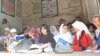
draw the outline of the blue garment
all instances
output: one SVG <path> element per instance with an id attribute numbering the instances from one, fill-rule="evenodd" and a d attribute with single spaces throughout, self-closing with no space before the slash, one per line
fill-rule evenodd
<path id="1" fill-rule="evenodd" d="M 17 37 L 16 35 L 16 39 L 17 41 L 25 39 L 25 38 L 24 34 L 23 36 L 18 35 Z"/>
<path id="2" fill-rule="evenodd" d="M 97 43 L 98 46 L 100 46 L 100 34 L 99 32 Z"/>
<path id="3" fill-rule="evenodd" d="M 66 41 L 61 38 L 59 38 L 58 43 L 60 43 L 64 45 L 68 44 L 67 43 Z"/>

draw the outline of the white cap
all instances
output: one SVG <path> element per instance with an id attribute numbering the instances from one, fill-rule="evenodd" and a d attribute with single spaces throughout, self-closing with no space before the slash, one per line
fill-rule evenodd
<path id="1" fill-rule="evenodd" d="M 14 28 L 13 27 L 10 31 L 12 34 L 12 32 L 16 32 L 18 31 Z"/>
<path id="2" fill-rule="evenodd" d="M 7 27 L 3 29 L 6 31 L 10 31 L 11 30 Z"/>

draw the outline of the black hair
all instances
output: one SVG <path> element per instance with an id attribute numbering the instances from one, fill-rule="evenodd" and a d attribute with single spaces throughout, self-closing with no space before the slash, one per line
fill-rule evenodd
<path id="1" fill-rule="evenodd" d="M 82 21 L 82 18 L 80 16 L 76 16 L 75 19 L 75 21 Z"/>
<path id="2" fill-rule="evenodd" d="M 5 18 L 2 20 L 2 24 L 6 24 L 7 23 L 7 19 Z"/>
<path id="3" fill-rule="evenodd" d="M 69 22 L 68 24 L 67 22 L 67 25 L 70 29 L 73 28 L 72 25 L 73 22 Z"/>
<path id="4" fill-rule="evenodd" d="M 49 25 L 43 24 L 42 24 L 40 28 L 40 32 L 41 31 L 43 26 L 47 31 L 48 32 L 50 32 L 50 30 L 48 26 Z M 41 32 L 41 34 L 42 34 L 42 33 Z"/>
<path id="5" fill-rule="evenodd" d="M 96 28 L 94 24 L 90 23 L 88 23 L 87 25 L 88 29 L 91 25 L 95 31 L 96 29 Z"/>
<path id="6" fill-rule="evenodd" d="M 59 21 L 59 26 L 62 24 L 66 23 L 66 20 L 61 18 Z"/>
<path id="7" fill-rule="evenodd" d="M 66 23 L 62 26 L 68 26 L 68 24 Z"/>

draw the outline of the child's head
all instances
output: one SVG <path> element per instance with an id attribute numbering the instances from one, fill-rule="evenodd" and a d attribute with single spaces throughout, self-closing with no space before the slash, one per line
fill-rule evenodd
<path id="1" fill-rule="evenodd" d="M 2 24 L 7 24 L 7 19 L 5 17 L 2 21 Z"/>
<path id="2" fill-rule="evenodd" d="M 17 35 L 17 30 L 14 28 L 13 27 L 10 31 L 10 36 L 13 37 Z"/>
<path id="3" fill-rule="evenodd" d="M 87 27 L 83 22 L 79 21 L 76 21 L 72 24 L 73 28 L 73 29 L 76 35 L 77 33 L 78 35 L 82 32 L 84 31 L 85 33 L 90 35 L 91 37 L 91 35 Z"/>
<path id="4" fill-rule="evenodd" d="M 27 35 L 27 33 L 30 27 L 29 26 L 25 26 L 24 28 L 23 26 L 23 32 L 22 33 L 26 35 Z"/>
<path id="5" fill-rule="evenodd" d="M 59 25 L 66 23 L 66 20 L 61 18 L 59 21 Z"/>
<path id="6" fill-rule="evenodd" d="M 75 21 L 72 25 L 73 28 L 72 29 L 71 28 L 72 32 L 77 33 L 80 29 L 81 26 L 78 21 Z"/>
<path id="7" fill-rule="evenodd" d="M 75 21 L 72 25 L 73 26 L 73 30 L 76 34 L 78 31 L 83 31 L 83 29 L 86 33 L 90 33 L 89 32 L 86 26 L 83 22 L 79 21 Z"/>
<path id="8" fill-rule="evenodd" d="M 50 32 L 49 27 L 45 24 L 42 25 L 40 30 L 41 34 L 46 35 L 47 35 L 48 32 Z"/>
<path id="9" fill-rule="evenodd" d="M 33 37 L 34 33 L 32 28 L 30 28 L 27 33 L 29 37 Z"/>
<path id="10" fill-rule="evenodd" d="M 93 19 L 93 24 L 98 28 L 100 28 L 100 16 L 98 15 L 96 16 L 94 16 Z"/>
<path id="11" fill-rule="evenodd" d="M 67 31 L 67 24 L 64 24 L 62 29 L 62 33 L 66 33 Z"/>
<path id="12" fill-rule="evenodd" d="M 89 23 L 91 24 L 87 25 L 88 28 L 90 32 L 94 32 L 96 28 L 93 24 Z"/>
<path id="13" fill-rule="evenodd" d="M 70 22 L 68 23 L 67 24 L 68 28 L 71 29 L 72 27 L 72 23 Z"/>
<path id="14" fill-rule="evenodd" d="M 4 28 L 4 30 L 3 35 L 6 36 L 10 33 L 10 29 L 8 27 Z"/>
<path id="15" fill-rule="evenodd" d="M 82 18 L 80 16 L 76 16 L 75 19 L 75 21 L 82 21 Z"/>

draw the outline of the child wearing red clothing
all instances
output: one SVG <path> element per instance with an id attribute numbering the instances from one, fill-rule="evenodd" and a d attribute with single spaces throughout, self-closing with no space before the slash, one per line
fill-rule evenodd
<path id="1" fill-rule="evenodd" d="M 89 31 L 84 23 L 79 21 L 75 21 L 72 25 L 74 29 L 75 34 L 76 33 L 74 37 L 74 42 L 72 46 L 72 49 L 75 51 L 80 51 L 84 50 L 93 45 L 93 40 L 92 42 L 91 36 Z"/>

